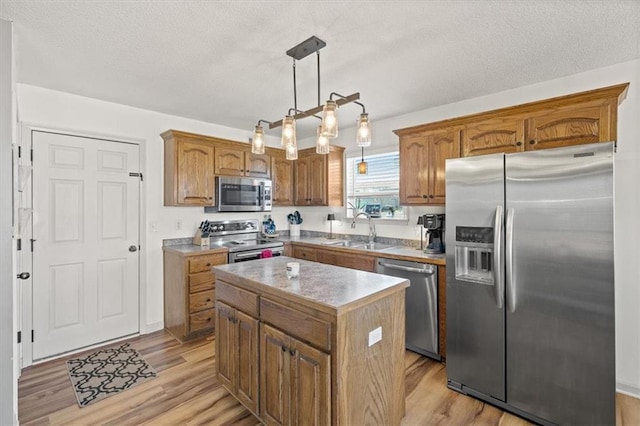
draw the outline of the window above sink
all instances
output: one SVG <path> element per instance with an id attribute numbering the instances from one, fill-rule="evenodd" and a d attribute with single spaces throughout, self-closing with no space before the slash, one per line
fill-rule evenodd
<path id="1" fill-rule="evenodd" d="M 363 159 L 361 155 L 348 156 L 346 160 L 346 218 L 353 218 L 356 213 L 363 212 L 369 214 L 374 219 L 380 219 L 398 221 L 407 221 L 408 215 L 408 207 L 400 205 L 399 196 L 399 151 L 392 151 L 364 156 L 364 160 L 368 163 L 368 171 L 365 175 L 358 174 L 358 163 Z M 357 212 L 352 208 L 350 204 L 356 206 Z"/>

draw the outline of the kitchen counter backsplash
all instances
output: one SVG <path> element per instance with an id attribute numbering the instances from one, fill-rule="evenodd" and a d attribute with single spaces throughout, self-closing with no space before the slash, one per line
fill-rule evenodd
<path id="1" fill-rule="evenodd" d="M 376 236 L 375 241 L 382 244 L 397 246 L 405 246 L 418 248 L 421 245 L 419 241 L 407 239 L 401 239 Z M 368 243 L 368 235 L 341 234 L 333 233 L 334 239 L 348 240 Z M 185 245 L 192 244 L 193 237 L 186 237 L 182 238 L 163 239 L 163 246 Z M 301 237 L 312 238 L 328 238 L 329 233 L 319 231 L 301 230 Z M 280 230 L 278 233 L 280 237 L 289 238 L 289 230 Z"/>

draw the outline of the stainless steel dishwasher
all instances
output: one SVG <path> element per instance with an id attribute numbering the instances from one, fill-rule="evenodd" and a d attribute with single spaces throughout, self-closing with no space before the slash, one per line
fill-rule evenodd
<path id="1" fill-rule="evenodd" d="M 437 266 L 429 264 L 382 258 L 378 258 L 376 272 L 387 275 L 409 279 L 410 285 L 406 291 L 406 348 L 437 360 L 442 360 L 438 352 L 438 343 Z"/>

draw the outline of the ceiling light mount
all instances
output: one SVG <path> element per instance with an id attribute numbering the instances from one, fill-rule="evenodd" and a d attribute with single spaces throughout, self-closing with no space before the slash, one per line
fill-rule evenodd
<path id="1" fill-rule="evenodd" d="M 315 36 L 311 37 L 288 50 L 286 54 L 293 58 L 294 108 L 290 109 L 284 119 L 272 122 L 264 120 L 259 120 L 255 128 L 252 143 L 252 153 L 264 154 L 264 130 L 260 124 L 264 122 L 269 124 L 269 130 L 283 126 L 281 142 L 286 151 L 288 159 L 297 159 L 297 147 L 295 126 L 297 120 L 313 116 L 322 120 L 321 124 L 317 130 L 316 153 L 326 154 L 330 152 L 329 140 L 338 137 L 338 122 L 336 114 L 338 107 L 353 102 L 361 106 L 363 111 L 357 124 L 356 139 L 357 145 L 362 147 L 371 145 L 371 136 L 368 115 L 363 104 L 355 101 L 360 100 L 360 94 L 356 92 L 347 96 L 332 92 L 325 104 L 321 104 L 320 83 L 320 55 L 319 50 L 327 45 L 324 41 Z M 316 52 L 317 62 L 317 85 L 318 105 L 307 110 L 299 110 L 297 104 L 296 61 L 311 55 Z M 322 118 L 315 115 L 321 112 L 323 113 Z"/>

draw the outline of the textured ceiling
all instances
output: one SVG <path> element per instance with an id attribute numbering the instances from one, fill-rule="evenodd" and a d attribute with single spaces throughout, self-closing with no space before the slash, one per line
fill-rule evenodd
<path id="1" fill-rule="evenodd" d="M 347 95 L 358 91 L 373 121 L 635 59 L 640 57 L 640 0 L 580 0 L 316 1 L 159 1 L 79 1 L 0 0 L 0 17 L 15 22 L 17 78 L 19 82 L 233 127 L 251 129 L 259 119 L 279 120 L 293 104 L 292 60 L 284 52 L 314 34 L 328 44 L 321 52 L 321 90 L 323 101 L 332 91 Z M 316 63 L 314 54 L 297 62 L 298 108 L 307 109 L 317 105 Z M 309 136 L 315 119 L 299 121 L 299 135 Z M 352 110 L 354 122 L 360 109 L 350 104 L 340 111 Z"/>

